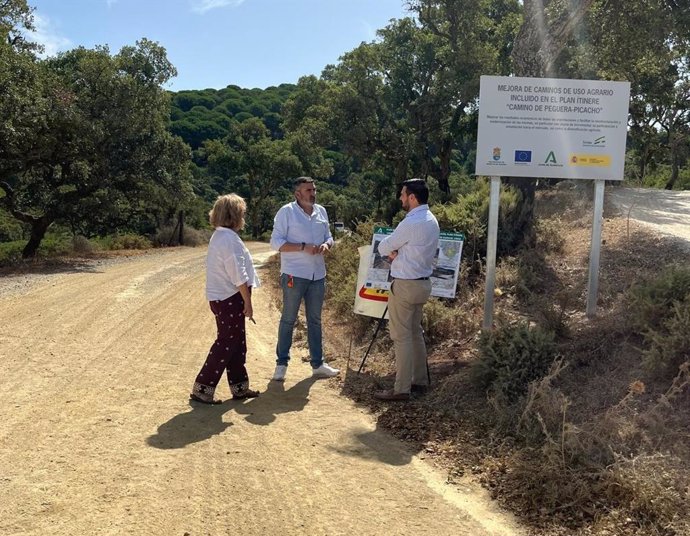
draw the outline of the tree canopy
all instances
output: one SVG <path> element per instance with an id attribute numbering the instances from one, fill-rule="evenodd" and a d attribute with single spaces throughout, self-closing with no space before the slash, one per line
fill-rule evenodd
<path id="1" fill-rule="evenodd" d="M 31 237 L 23 253 L 25 257 L 34 255 L 49 226 L 56 221 L 66 222 L 86 234 L 108 228 L 126 227 L 129 220 L 139 218 L 153 219 L 183 202 L 189 192 L 184 182 L 189 153 L 183 142 L 168 132 L 169 98 L 159 86 L 176 73 L 166 57 L 165 50 L 156 43 L 143 39 L 134 46 L 126 46 L 113 57 L 106 46 L 90 50 L 78 48 L 44 61 L 38 61 L 26 52 L 13 50 L 4 43 L 1 49 L 0 77 L 9 90 L 0 107 L 2 114 L 2 147 L 0 155 L 0 189 L 5 193 L 1 200 L 9 214 L 31 226 Z"/>

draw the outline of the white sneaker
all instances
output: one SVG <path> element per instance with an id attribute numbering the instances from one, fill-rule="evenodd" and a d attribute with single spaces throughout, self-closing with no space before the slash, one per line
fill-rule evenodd
<path id="1" fill-rule="evenodd" d="M 312 376 L 318 378 L 328 378 L 333 377 L 339 374 L 339 369 L 334 368 L 330 366 L 324 361 L 321 366 L 315 369 L 312 369 Z"/>
<path id="2" fill-rule="evenodd" d="M 275 369 L 274 374 L 272 378 L 272 380 L 277 381 L 284 381 L 287 369 L 287 365 L 277 365 Z"/>

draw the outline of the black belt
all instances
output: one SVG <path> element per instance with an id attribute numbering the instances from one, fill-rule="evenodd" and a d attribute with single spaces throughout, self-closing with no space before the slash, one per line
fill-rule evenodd
<path id="1" fill-rule="evenodd" d="M 398 278 L 394 277 L 391 279 L 396 280 L 398 279 L 403 280 L 428 280 L 431 278 L 429 277 L 422 277 L 410 279 Z"/>

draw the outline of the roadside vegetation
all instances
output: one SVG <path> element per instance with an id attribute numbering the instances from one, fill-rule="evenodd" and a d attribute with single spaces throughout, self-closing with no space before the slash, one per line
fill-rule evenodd
<path id="1" fill-rule="evenodd" d="M 689 253 L 676 244 L 638 228 L 630 238 L 625 231 L 630 223 L 619 217 L 606 218 L 598 315 L 589 321 L 584 315 L 586 293 L 592 196 L 587 184 L 562 183 L 557 189 L 537 193 L 537 219 L 529 241 L 512 254 L 503 256 L 498 269 L 495 329 L 482 333 L 483 281 L 480 263 L 465 249 L 457 296 L 454 300 L 433 299 L 425 307 L 424 327 L 430 348 L 431 392 L 405 405 L 383 405 L 371 398 L 372 391 L 393 381 L 394 373 L 393 345 L 384 330 L 379 334 L 362 375 L 355 374 L 378 321 L 351 313 L 357 246 L 369 242 L 372 231 L 364 223 L 352 237 L 344 238 L 329 262 L 329 310 L 332 316 L 329 331 L 352 341 L 352 350 L 340 343 L 331 350 L 350 366 L 341 387 L 345 394 L 376 412 L 379 422 L 426 457 L 433 457 L 446 467 L 450 482 L 472 477 L 482 482 L 499 501 L 529 524 L 534 535 L 657 535 L 678 536 L 690 533 L 690 342 L 690 272 L 683 260 Z"/>

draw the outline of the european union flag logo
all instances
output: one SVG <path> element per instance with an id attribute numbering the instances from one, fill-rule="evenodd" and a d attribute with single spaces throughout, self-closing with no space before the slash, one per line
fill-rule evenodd
<path id="1" fill-rule="evenodd" d="M 532 159 L 532 151 L 520 150 L 516 150 L 515 153 L 515 162 L 529 163 Z"/>

